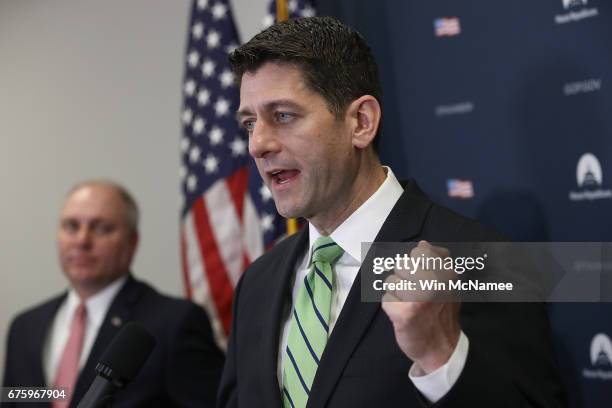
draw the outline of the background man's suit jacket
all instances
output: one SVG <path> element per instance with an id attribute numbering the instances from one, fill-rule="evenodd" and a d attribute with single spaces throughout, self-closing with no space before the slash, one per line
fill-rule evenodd
<path id="1" fill-rule="evenodd" d="M 89 356 L 79 376 L 71 406 L 75 407 L 89 387 L 95 376 L 94 368 L 104 350 L 120 328 L 113 323 L 119 322 L 138 321 L 158 340 L 155 348 L 133 382 L 116 393 L 114 407 L 198 407 L 213 406 L 224 359 L 223 354 L 214 343 L 208 318 L 202 308 L 188 301 L 163 296 L 148 285 L 130 277 L 113 301 L 102 324 Z M 11 326 L 7 343 L 6 363 L 3 386 L 45 386 L 42 361 L 42 349 L 56 312 L 66 295 L 64 294 L 17 316 Z M 30 403 L 22 406 L 31 407 L 37 406 Z"/>
<path id="2" fill-rule="evenodd" d="M 542 304 L 467 303 L 462 305 L 461 325 L 470 342 L 468 357 L 461 375 L 453 387 L 435 406 L 448 407 L 563 407 L 565 397 L 553 355 L 546 312 Z M 272 250 L 252 264 L 243 277 L 236 291 L 233 326 L 219 394 L 219 406 L 224 407 L 282 407 L 281 394 L 277 378 L 277 361 L 280 333 L 290 300 L 295 264 L 308 247 L 308 230 L 304 231 L 281 242 Z M 410 362 L 397 345 L 391 323 L 378 303 L 361 303 L 360 298 L 360 279 L 358 275 L 329 339 L 312 386 L 308 407 L 414 407 L 427 405 L 408 377 Z M 455 242 L 498 241 L 500 237 L 487 231 L 478 224 L 431 202 L 413 182 L 409 183 L 375 239 L 380 242 L 401 242 L 422 240 Z"/>

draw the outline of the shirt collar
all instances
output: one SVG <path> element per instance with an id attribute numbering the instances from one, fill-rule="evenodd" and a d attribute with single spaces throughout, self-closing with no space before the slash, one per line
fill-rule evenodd
<path id="1" fill-rule="evenodd" d="M 99 326 L 102 322 L 110 305 L 117 294 L 129 277 L 125 275 L 116 280 L 94 295 L 88 298 L 85 302 L 87 313 L 87 319 L 96 326 Z M 74 289 L 70 289 L 67 299 L 67 308 L 68 316 L 73 316 L 74 312 L 81 301 L 79 297 Z"/>
<path id="2" fill-rule="evenodd" d="M 403 189 L 390 167 L 383 166 L 386 172 L 386 177 L 384 181 L 376 191 L 355 211 L 331 233 L 330 237 L 345 251 L 345 255 L 349 255 L 353 260 L 359 264 L 361 263 L 361 242 L 373 242 L 387 217 L 403 192 Z M 313 225 L 309 222 L 309 248 L 312 248 L 316 239 L 322 236 Z M 311 250 L 308 257 L 308 264 L 310 264 Z"/>

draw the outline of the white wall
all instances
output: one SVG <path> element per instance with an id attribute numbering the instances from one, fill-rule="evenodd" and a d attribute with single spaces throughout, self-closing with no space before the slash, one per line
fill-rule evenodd
<path id="1" fill-rule="evenodd" d="M 142 213 L 141 244 L 134 266 L 135 274 L 170 294 L 182 295 L 178 245 L 178 215 L 179 119 L 183 58 L 190 0 L 38 0 L 2 0 L 0 4 L 0 192 L 0 368 L 4 360 L 4 342 L 10 320 L 15 313 L 62 290 L 66 284 L 56 260 L 55 234 L 58 213 L 65 191 L 79 180 L 96 177 L 112 178 L 127 186 L 139 201 Z M 248 38 L 258 31 L 267 0 L 233 0 L 239 32 Z"/>

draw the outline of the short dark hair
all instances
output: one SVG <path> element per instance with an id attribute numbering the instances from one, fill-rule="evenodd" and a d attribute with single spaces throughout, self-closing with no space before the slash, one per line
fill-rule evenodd
<path id="1" fill-rule="evenodd" d="M 330 110 L 337 118 L 341 118 L 352 101 L 364 95 L 373 95 L 382 106 L 382 90 L 378 74 L 378 69 L 370 49 L 365 40 L 359 33 L 332 17 L 309 17 L 283 21 L 272 26 L 256 35 L 249 41 L 230 54 L 229 60 L 236 77 L 241 79 L 244 72 L 255 72 L 265 63 L 269 62 L 294 64 L 302 70 L 307 86 L 325 98 Z"/>

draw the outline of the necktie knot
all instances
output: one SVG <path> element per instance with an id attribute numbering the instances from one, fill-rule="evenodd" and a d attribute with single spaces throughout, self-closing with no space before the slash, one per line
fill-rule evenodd
<path id="1" fill-rule="evenodd" d="M 81 324 L 86 320 L 87 310 L 85 305 L 82 301 L 77 307 L 75 311 L 74 318 L 74 322 L 78 322 L 79 325 L 80 324 Z M 72 324 L 78 324 L 74 323 Z"/>
<path id="2" fill-rule="evenodd" d="M 328 263 L 331 265 L 335 263 L 344 251 L 337 243 L 335 243 L 331 237 L 323 236 L 317 238 L 313 246 L 312 262 L 315 263 L 323 262 Z"/>

